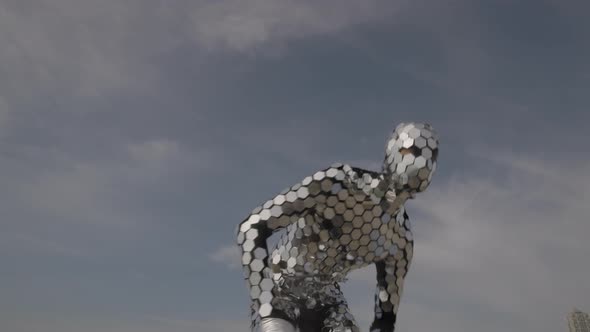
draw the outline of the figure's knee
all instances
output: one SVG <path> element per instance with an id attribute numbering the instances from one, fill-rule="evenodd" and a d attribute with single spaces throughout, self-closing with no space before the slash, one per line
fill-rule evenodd
<path id="1" fill-rule="evenodd" d="M 347 307 L 341 306 L 332 311 L 327 314 L 325 319 L 323 323 L 324 328 L 321 332 L 361 332 L 353 316 L 349 311 Z"/>
<path id="2" fill-rule="evenodd" d="M 252 330 L 255 332 L 294 332 L 297 325 L 297 321 L 299 310 L 295 303 L 286 298 L 278 296 L 271 300 L 272 309 L 266 317 L 253 320 L 253 326 Z"/>
<path id="3" fill-rule="evenodd" d="M 327 329 L 326 332 L 360 332 L 360 329 L 356 326 L 337 326 L 339 327 L 331 328 Z M 323 330 L 322 332 L 324 332 Z"/>
<path id="4" fill-rule="evenodd" d="M 281 309 L 276 308 L 272 311 L 271 315 L 266 318 L 270 318 L 275 319 L 286 321 L 293 325 L 297 325 L 297 309 L 291 308 L 287 308 L 281 307 Z"/>
<path id="5" fill-rule="evenodd" d="M 360 332 L 360 328 L 356 325 L 356 322 L 352 321 L 347 321 L 329 322 L 323 326 L 322 332 Z"/>
<path id="6" fill-rule="evenodd" d="M 254 331 L 257 332 L 296 332 L 295 325 L 290 321 L 286 319 L 274 317 L 266 317 L 268 318 L 263 318 L 260 322 L 258 326 Z"/>

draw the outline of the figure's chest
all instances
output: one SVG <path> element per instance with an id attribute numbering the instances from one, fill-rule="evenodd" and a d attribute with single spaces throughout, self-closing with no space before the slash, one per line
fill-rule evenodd
<path id="1" fill-rule="evenodd" d="M 300 274 L 345 275 L 351 270 L 362 267 L 390 256 L 408 258 L 407 249 L 412 247 L 412 234 L 403 208 L 393 215 L 387 211 L 387 206 L 381 202 L 374 202 L 364 196 L 349 196 L 341 197 L 320 198 L 315 208 L 299 218 L 296 223 L 290 225 L 275 250 L 271 256 L 273 269 L 276 273 L 280 270 L 289 274 Z"/>
<path id="2" fill-rule="evenodd" d="M 413 241 L 409 222 L 403 207 L 393 214 L 387 210 L 387 202 L 383 201 L 375 203 L 369 199 L 363 199 L 359 197 L 349 196 L 345 200 L 336 202 L 327 200 L 325 204 L 318 204 L 314 215 L 315 225 L 319 225 L 319 243 L 329 247 L 339 248 L 340 253 L 346 256 L 345 261 L 350 262 L 351 266 L 364 265 L 383 259 L 390 255 L 394 255 L 401 249 L 405 248 L 407 244 Z"/>

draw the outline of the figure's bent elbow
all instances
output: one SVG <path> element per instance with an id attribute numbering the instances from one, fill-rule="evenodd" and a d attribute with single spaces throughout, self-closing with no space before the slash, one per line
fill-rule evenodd
<path id="1" fill-rule="evenodd" d="M 250 230 L 251 226 L 249 222 L 250 219 L 252 215 L 250 215 L 250 216 L 238 224 L 235 231 L 236 239 L 237 244 L 241 251 L 244 252 L 244 245 L 246 241 L 246 235 L 249 230 Z"/>

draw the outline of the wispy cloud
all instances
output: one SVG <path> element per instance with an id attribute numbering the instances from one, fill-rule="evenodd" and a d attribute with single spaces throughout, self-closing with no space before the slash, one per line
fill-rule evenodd
<path id="1" fill-rule="evenodd" d="M 0 233 L 0 247 L 7 252 L 16 252 L 28 254 L 55 255 L 69 257 L 84 257 L 89 254 L 82 248 L 76 246 L 72 246 L 64 242 L 45 238 L 44 236 L 32 233 L 14 232 L 7 231 Z"/>
<path id="2" fill-rule="evenodd" d="M 300 179 L 306 173 L 339 161 L 378 170 L 381 162 L 380 133 L 390 130 L 386 121 L 431 119 L 447 143 L 439 175 L 427 193 L 408 204 L 415 231 L 415 253 L 400 311 L 399 329 L 438 330 L 518 331 L 561 330 L 563 313 L 574 305 L 590 309 L 588 278 L 589 160 L 584 154 L 587 96 L 588 21 L 583 15 L 587 4 L 558 1 L 490 2 L 417 0 L 413 1 L 178 0 L 171 4 L 153 0 L 104 1 L 52 0 L 5 0 L 0 2 L 0 250 L 5 269 L 1 286 L 8 290 L 1 329 L 20 331 L 238 331 L 248 327 L 234 319 L 236 313 L 247 313 L 247 306 L 232 300 L 241 289 L 238 255 L 229 239 L 233 225 L 256 200 Z M 374 270 L 355 272 L 346 287 L 352 308 L 366 327 L 371 318 Z M 205 253 L 196 260 L 215 269 L 233 269 L 221 275 L 201 274 L 193 252 Z M 220 303 L 233 316 L 225 318 L 210 301 Z M 484 150 L 469 151 L 471 144 L 489 144 Z M 355 135 L 369 137 L 359 143 Z"/>
<path id="3" fill-rule="evenodd" d="M 469 174 L 457 174 L 447 183 L 436 185 L 424 199 L 415 202 L 416 208 L 432 221 L 428 223 L 414 222 L 417 244 L 414 264 L 409 283 L 408 299 L 413 294 L 426 297 L 433 302 L 442 299 L 453 299 L 456 315 L 473 303 L 482 316 L 485 311 L 515 319 L 514 328 L 527 329 L 560 328 L 558 316 L 575 302 L 584 302 L 590 291 L 583 281 L 590 273 L 590 266 L 580 266 L 577 261 L 590 254 L 583 235 L 590 231 L 590 210 L 572 199 L 571 188 L 567 180 L 562 183 L 546 182 L 545 172 L 535 167 L 523 167 L 523 165 L 543 165 L 548 161 L 532 159 L 526 156 L 510 156 L 500 168 L 504 176 L 499 179 L 492 179 L 477 171 Z M 577 179 L 578 185 L 574 196 L 587 197 L 590 183 L 587 160 L 576 160 L 585 167 L 579 168 L 561 164 L 561 173 Z M 451 331 L 453 326 L 441 328 Z M 490 331 L 496 328 L 489 324 Z"/>
<path id="4" fill-rule="evenodd" d="M 240 254 L 238 248 L 236 244 L 233 244 L 218 248 L 216 251 L 209 254 L 209 259 L 214 262 L 220 263 L 226 265 L 229 269 L 234 270 L 239 269 L 241 265 L 240 263 L 241 259 L 240 258 Z"/>
<path id="5" fill-rule="evenodd" d="M 131 315 L 131 317 L 118 318 L 106 317 L 99 315 L 73 315 L 66 320 L 55 319 L 55 317 L 45 316 L 32 318 L 19 313 L 8 317 L 3 317 L 3 327 L 11 329 L 13 331 L 48 331 L 71 332 L 82 331 L 93 332 L 106 331 L 129 332 L 159 332 L 163 331 L 186 332 L 202 331 L 219 332 L 234 332 L 243 331 L 248 328 L 249 323 L 246 319 L 242 320 L 236 319 L 234 315 L 228 314 L 227 318 L 198 319 L 188 318 L 180 318 L 175 316 L 157 315 Z"/>
<path id="6" fill-rule="evenodd" d="M 410 203 L 408 208 L 415 231 L 416 249 L 403 301 L 400 323 L 402 329 L 419 326 L 440 331 L 464 330 L 479 325 L 479 331 L 494 331 L 507 327 L 499 321 L 508 320 L 514 330 L 547 329 L 560 330 L 563 311 L 578 303 L 587 303 L 590 287 L 584 280 L 590 275 L 590 266 L 578 263 L 590 256 L 586 235 L 590 233 L 590 209 L 574 197 L 587 197 L 590 192 L 589 160 L 577 160 L 575 164 L 581 166 L 561 165 L 558 173 L 547 165 L 552 162 L 521 155 L 488 151 L 487 156 L 497 162 L 486 165 L 505 175 L 500 179 L 490 178 L 484 169 L 474 169 L 464 174 L 456 174 L 444 183 L 438 182 L 425 194 Z M 369 298 L 358 291 L 372 292 L 375 282 L 374 269 L 365 269 L 351 274 L 346 290 L 351 296 L 349 301 L 361 321 L 371 321 L 371 303 Z M 576 186 L 566 179 L 560 183 L 546 178 L 549 174 L 566 174 L 568 179 L 575 179 Z M 492 315 L 498 318 L 498 322 L 484 320 L 484 315 Z M 432 307 L 434 303 L 446 303 L 445 308 Z M 221 261 L 225 249 L 221 249 L 216 254 Z"/>
<path id="7" fill-rule="evenodd" d="M 103 1 L 100 5 L 68 0 L 46 1 L 10 1 L 0 4 L 0 63 L 5 79 L 1 83 L 2 90 L 9 93 L 12 99 L 30 98 L 31 92 L 53 95 L 96 97 L 115 91 L 149 91 L 158 85 L 159 70 L 155 60 L 180 47 L 190 46 L 211 51 L 249 52 L 264 46 L 281 44 L 289 40 L 336 32 L 354 25 L 390 15 L 400 6 L 400 1 L 373 0 L 364 2 L 332 0 L 325 2 L 281 0 L 277 1 L 262 0 L 242 1 L 231 0 L 213 1 L 178 1 L 171 7 L 156 1 Z M 192 67 L 197 65 L 204 59 L 193 59 Z"/>
<path id="8" fill-rule="evenodd" d="M 153 78 L 154 70 L 146 61 L 147 56 L 154 55 L 163 50 L 165 39 L 156 37 L 162 35 L 155 26 L 163 19 L 164 14 L 138 6 L 136 1 L 124 3 L 113 1 L 107 1 L 98 6 L 86 2 L 60 1 L 7 1 L 0 5 L 0 44 L 3 49 L 0 54 L 4 76 L 11 78 L 2 82 L 3 90 L 10 93 L 11 97 L 27 97 L 31 91 L 49 93 L 67 92 L 71 95 L 95 96 L 114 89 L 130 88 L 135 89 L 144 87 Z M 156 42 L 152 44 L 148 43 L 150 38 Z M 150 29 L 149 21 L 154 23 Z M 141 57 L 135 57 L 143 53 Z"/>
<path id="9" fill-rule="evenodd" d="M 31 149 L 19 152 L 21 160 L 42 160 L 54 167 L 25 174 L 21 173 L 22 178 L 13 180 L 13 193 L 20 198 L 20 202 L 29 206 L 29 208 L 46 215 L 57 216 L 64 219 L 83 221 L 92 221 L 103 224 L 124 223 L 128 218 L 117 212 L 123 212 L 123 206 L 118 203 L 118 197 L 131 194 L 135 191 L 168 180 L 168 176 L 178 174 L 188 169 L 195 170 L 209 163 L 208 156 L 198 156 L 192 151 L 180 146 L 178 142 L 157 139 L 138 143 L 128 143 L 108 157 L 91 161 L 57 150 Z"/>
<path id="10" fill-rule="evenodd" d="M 9 117 L 9 113 L 10 109 L 8 104 L 2 96 L 0 94 L 0 136 L 1 138 L 4 134 L 5 136 L 5 131 L 8 127 Z"/>
<path id="11" fill-rule="evenodd" d="M 164 227 L 157 209 L 146 205 L 147 201 L 168 203 L 161 198 L 167 195 L 180 195 L 183 189 L 179 184 L 189 180 L 196 185 L 195 175 L 221 168 L 216 155 L 197 148 L 190 148 L 175 140 L 158 138 L 139 141 L 124 141 L 119 145 L 110 147 L 109 151 L 94 155 L 90 158 L 86 155 L 68 152 L 64 149 L 21 146 L 17 149 L 5 149 L 0 156 L 0 171 L 11 175 L 0 180 L 3 189 L 0 193 L 3 216 L 0 224 L 3 228 L 2 242 L 4 248 L 14 253 L 74 257 L 85 257 L 103 254 L 122 246 L 132 246 L 128 239 L 135 239 L 137 232 L 154 227 Z M 111 242 L 111 246 L 103 246 L 107 242 Z"/>
<path id="12" fill-rule="evenodd" d="M 361 23 L 387 17 L 395 13 L 406 1 L 387 1 L 375 0 L 360 2 L 347 0 L 343 1 L 304 1 L 282 0 L 278 1 L 266 0 L 241 1 L 237 0 L 222 0 L 204 4 L 195 9 L 192 16 L 196 33 L 197 40 L 208 48 L 232 50 L 237 51 L 251 51 L 261 46 L 272 44 L 276 45 L 294 39 L 337 32 Z"/>

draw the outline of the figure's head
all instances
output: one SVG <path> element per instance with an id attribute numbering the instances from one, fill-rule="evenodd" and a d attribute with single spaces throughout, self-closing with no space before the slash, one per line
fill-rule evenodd
<path id="1" fill-rule="evenodd" d="M 405 191 L 413 194 L 424 191 L 428 186 L 435 170 L 438 153 L 438 136 L 429 124 L 421 123 L 401 123 L 396 127 L 389 140 L 386 147 L 386 153 L 383 168 L 384 175 L 391 181 L 390 188 L 395 190 L 398 193 Z"/>

